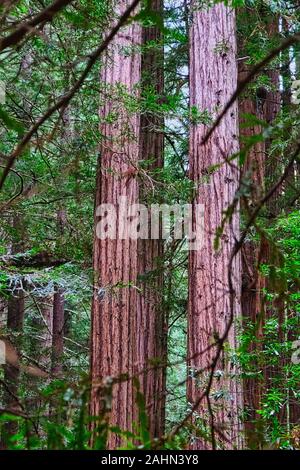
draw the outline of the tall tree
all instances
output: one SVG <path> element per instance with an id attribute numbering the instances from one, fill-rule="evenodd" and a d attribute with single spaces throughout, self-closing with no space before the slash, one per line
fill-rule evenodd
<path id="1" fill-rule="evenodd" d="M 167 351 L 167 328 L 165 314 L 163 307 L 163 282 L 162 265 L 163 245 L 162 240 L 142 239 L 138 241 L 138 271 L 140 282 L 140 289 L 137 300 L 137 324 L 141 332 L 137 337 L 138 341 L 136 353 L 136 361 L 139 369 L 144 371 L 141 377 L 141 390 L 144 395 L 149 422 L 150 433 L 152 437 L 161 436 L 164 430 L 165 408 L 165 375 Z M 144 50 L 142 54 L 142 93 L 146 99 L 148 93 L 154 95 L 157 101 L 161 99 L 164 90 L 163 63 L 162 35 L 161 29 L 156 25 L 142 27 L 142 42 Z M 163 166 L 163 119 L 161 115 L 152 110 L 146 110 L 141 116 L 140 147 L 140 159 L 145 161 L 146 171 L 150 174 Z M 147 177 L 140 180 L 140 202 L 147 204 L 147 197 L 150 189 Z M 152 0 L 150 6 L 152 11 L 162 16 L 163 0 Z"/>
<path id="2" fill-rule="evenodd" d="M 214 360 L 218 346 L 218 340 L 224 333 L 229 322 L 238 318 L 240 314 L 241 269 L 239 255 L 234 258 L 230 275 L 234 284 L 234 293 L 230 288 L 228 268 L 232 249 L 239 234 L 239 209 L 236 205 L 232 215 L 226 222 L 221 236 L 219 250 L 215 249 L 214 242 L 226 210 L 232 205 L 239 183 L 239 170 L 237 161 L 229 162 L 225 160 L 238 151 L 238 120 L 237 105 L 233 106 L 216 129 L 211 138 L 203 146 L 202 141 L 208 129 L 207 117 L 214 118 L 219 109 L 223 107 L 235 90 L 237 82 L 235 23 L 235 14 L 233 10 L 222 3 L 210 8 L 199 9 L 197 2 L 192 2 L 192 21 L 190 31 L 190 105 L 199 119 L 190 127 L 190 175 L 196 186 L 197 194 L 194 200 L 193 217 L 195 223 L 196 204 L 204 204 L 204 230 L 202 247 L 190 252 L 189 263 L 188 352 L 189 360 L 188 399 L 195 412 L 193 423 L 199 427 L 198 437 L 196 428 L 191 447 L 195 449 L 215 447 L 215 441 L 220 428 L 224 447 L 238 447 L 240 443 L 240 425 L 238 416 L 241 399 L 241 387 L 237 377 L 233 381 L 231 375 L 236 371 L 227 351 L 223 351 L 214 370 L 210 367 Z M 227 343 L 230 348 L 235 349 L 235 328 L 234 321 L 227 337 Z M 205 392 L 212 372 L 215 377 L 210 391 L 202 401 L 201 396 Z M 203 436 L 203 424 L 214 429 L 206 442 Z M 206 123 L 200 116 L 206 115 Z M 217 346 L 209 348 L 214 341 Z"/>
<path id="3" fill-rule="evenodd" d="M 137 323 L 137 291 L 136 287 L 138 267 L 137 254 L 137 241 L 125 235 L 123 240 L 117 226 L 116 238 L 100 239 L 95 233 L 93 263 L 95 275 L 92 315 L 91 367 L 92 382 L 91 415 L 98 416 L 103 413 L 103 397 L 96 384 L 110 377 L 115 382 L 109 419 L 110 423 L 126 430 L 133 430 L 135 398 L 134 385 L 132 380 L 121 379 L 121 373 L 130 376 L 135 372 L 134 353 L 137 335 L 143 335 L 143 331 Z M 136 175 L 136 170 L 139 158 L 139 143 L 140 121 L 135 107 L 129 108 L 135 100 L 141 73 L 141 54 L 134 49 L 141 45 L 141 26 L 136 23 L 131 23 L 119 33 L 110 45 L 101 66 L 101 81 L 102 87 L 100 113 L 100 130 L 102 138 L 100 146 L 97 181 L 95 223 L 99 222 L 100 218 L 97 214 L 97 207 L 104 203 L 109 204 L 118 209 L 118 222 L 120 218 L 120 196 L 127 197 L 128 205 L 136 204 L 138 200 L 138 185 Z M 112 449 L 121 444 L 121 437 L 111 433 L 108 439 L 108 448 Z M 125 1 L 115 3 L 116 14 L 121 15 L 130 3 Z"/>
<path id="4" fill-rule="evenodd" d="M 241 182 L 244 192 L 247 196 L 242 207 L 245 212 L 246 219 L 249 215 L 249 205 L 255 205 L 264 193 L 265 181 L 265 141 L 260 139 L 253 144 L 252 140 L 264 131 L 258 121 L 264 119 L 264 112 L 267 90 L 263 87 L 258 87 L 256 91 L 247 91 L 239 98 L 239 114 L 241 149 L 246 152 L 245 161 L 242 169 Z M 256 242 L 247 238 L 242 248 L 242 288 L 241 305 L 244 324 L 249 326 L 249 320 L 255 327 L 255 339 L 250 346 L 251 351 L 256 351 L 263 336 L 264 305 L 263 296 L 263 290 L 265 286 L 265 279 L 259 271 L 259 264 L 266 261 L 264 253 L 264 244 Z M 258 448 L 262 440 L 262 430 L 259 425 L 260 417 L 257 412 L 260 408 L 263 389 L 263 379 L 254 373 L 254 377 L 245 377 L 243 390 L 244 394 L 245 422 L 245 429 L 247 444 L 250 448 Z M 250 28 L 255 28 L 256 21 L 255 10 L 245 7 L 240 13 L 238 20 L 240 33 L 238 37 L 239 62 L 238 79 L 242 82 L 249 73 L 247 49 L 248 43 L 246 39 Z M 249 122 L 249 115 L 257 117 L 256 122 Z M 257 354 L 256 370 L 259 370 L 258 357 Z M 249 13 L 253 19 L 249 23 Z"/>
<path id="5" fill-rule="evenodd" d="M 282 297 L 275 292 L 274 302 L 266 301 L 265 288 L 274 293 L 274 286 L 260 271 L 260 265 L 274 265 L 274 249 L 271 241 L 262 236 L 261 241 L 246 239 L 243 248 L 243 277 L 242 312 L 246 323 L 250 321 L 255 328 L 254 342 L 250 346 L 253 357 L 253 363 L 256 367 L 255 373 L 244 381 L 244 391 L 247 445 L 251 448 L 258 448 L 263 446 L 265 437 L 261 415 L 257 412 L 261 409 L 263 399 L 272 387 L 272 382 L 281 374 L 280 369 L 284 364 L 284 359 L 280 360 L 276 367 L 269 364 L 268 355 L 264 361 L 264 340 L 266 321 L 273 319 L 278 322 L 278 342 L 283 342 L 284 317 L 285 307 Z M 240 101 L 239 106 L 242 137 L 252 141 L 252 145 L 246 156 L 243 172 L 243 184 L 248 186 L 250 190 L 248 202 L 244 207 L 246 218 L 249 214 L 249 205 L 255 207 L 263 193 L 278 179 L 282 172 L 281 156 L 276 153 L 272 144 L 272 139 L 258 139 L 254 145 L 255 136 L 262 134 L 263 129 L 259 124 L 249 125 L 245 128 L 245 123 L 249 117 L 243 118 L 244 113 L 250 114 L 272 126 L 277 118 L 281 108 L 281 100 L 279 72 L 279 64 L 274 63 L 257 76 L 256 93 L 246 92 Z M 260 5 L 257 9 L 250 7 L 240 15 L 240 27 L 255 29 L 255 24 L 260 25 L 260 31 L 255 34 L 252 40 L 259 42 L 262 32 L 271 44 L 278 42 L 279 30 L 279 18 L 268 7 Z M 278 214 L 282 186 L 279 186 L 272 198 L 268 201 L 266 226 L 270 225 L 270 221 Z M 240 45 L 241 56 L 248 57 L 247 50 L 252 50 L 244 30 L 240 37 Z M 288 50 L 282 57 L 281 67 L 285 77 L 289 75 L 290 61 Z M 240 77 L 241 81 L 248 72 L 247 67 L 241 62 Z M 288 105 L 289 91 L 284 87 L 283 102 Z M 249 13 L 251 14 L 252 22 L 249 26 Z M 280 422 L 285 413 L 282 408 Z M 259 81 L 266 84 L 259 86 Z"/>

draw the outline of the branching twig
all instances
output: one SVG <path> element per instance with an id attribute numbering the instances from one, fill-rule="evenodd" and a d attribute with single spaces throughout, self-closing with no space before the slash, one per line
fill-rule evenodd
<path id="1" fill-rule="evenodd" d="M 25 135 L 9 157 L 6 167 L 3 172 L 0 182 L 0 190 L 1 190 L 8 174 L 15 161 L 25 148 L 33 136 L 42 125 L 57 111 L 61 108 L 66 107 L 81 87 L 89 73 L 100 56 L 107 48 L 120 29 L 130 17 L 132 13 L 140 2 L 140 0 L 134 0 L 98 48 L 92 53 L 85 69 L 73 87 L 65 94 L 52 106 L 45 113 Z"/>
<path id="2" fill-rule="evenodd" d="M 47 22 L 51 22 L 54 16 L 65 7 L 74 0 L 56 0 L 49 6 L 35 16 L 30 20 L 26 22 L 22 22 L 18 28 L 0 41 L 0 52 L 9 47 L 18 44 L 25 36 L 28 32 L 32 32 L 36 27 L 42 23 Z"/>
<path id="3" fill-rule="evenodd" d="M 236 90 L 233 94 L 221 113 L 217 118 L 209 131 L 207 132 L 202 141 L 202 146 L 206 143 L 211 136 L 214 131 L 218 126 L 225 115 L 231 107 L 247 86 L 262 68 L 263 68 L 267 65 L 276 57 L 283 51 L 287 49 L 291 46 L 300 41 L 300 34 L 298 33 L 294 35 L 289 37 L 281 43 L 281 45 L 274 49 L 262 60 L 257 64 L 256 64 L 245 78 L 245 79 L 240 82 Z"/>

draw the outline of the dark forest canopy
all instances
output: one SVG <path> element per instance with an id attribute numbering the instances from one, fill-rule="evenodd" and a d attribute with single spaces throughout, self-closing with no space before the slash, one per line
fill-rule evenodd
<path id="1" fill-rule="evenodd" d="M 2 449 L 192 449 L 300 449 L 300 216 L 299 212 L 300 136 L 300 9 L 298 1 L 248 0 L 221 1 L 171 0 L 48 0 L 7 0 L 0 3 L 0 424 Z"/>

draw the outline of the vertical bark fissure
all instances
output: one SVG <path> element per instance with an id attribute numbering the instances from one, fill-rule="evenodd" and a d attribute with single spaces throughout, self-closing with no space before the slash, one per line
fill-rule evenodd
<path id="1" fill-rule="evenodd" d="M 223 160 L 238 151 L 238 117 L 237 108 L 235 104 L 219 125 L 207 143 L 202 146 L 202 140 L 207 130 L 207 126 L 201 122 L 190 126 L 190 175 L 197 188 L 197 195 L 193 204 L 204 204 L 204 226 L 203 243 L 200 249 L 190 252 L 189 261 L 189 277 L 188 350 L 189 361 L 188 400 L 193 405 L 204 390 L 207 383 L 209 372 L 199 372 L 211 364 L 217 349 L 213 348 L 204 354 L 200 354 L 218 337 L 222 336 L 232 315 L 235 320 L 240 314 L 240 280 L 241 268 L 239 255 L 235 257 L 232 267 L 232 277 L 235 288 L 234 311 L 231 312 L 230 291 L 228 282 L 227 271 L 230 255 L 239 232 L 239 215 L 237 207 L 230 222 L 225 224 L 218 252 L 213 248 L 217 229 L 221 224 L 223 213 L 233 201 L 239 182 L 239 169 L 236 161 L 231 165 Z M 234 92 L 237 82 L 235 24 L 235 12 L 222 4 L 206 10 L 197 11 L 197 3 L 192 3 L 193 15 L 190 33 L 190 104 L 202 112 L 206 110 L 214 118 L 218 110 L 222 108 Z M 224 436 L 223 443 L 224 447 L 238 447 L 241 441 L 239 415 L 242 399 L 240 382 L 237 375 L 233 378 L 236 370 L 227 353 L 223 352 L 217 366 L 218 378 L 214 379 L 210 397 L 215 416 L 214 424 L 216 429 L 221 428 Z M 207 403 L 202 401 L 192 423 L 200 427 L 203 419 L 209 429 L 210 418 Z M 195 449 L 211 448 L 211 444 L 203 438 L 196 437 L 197 430 L 190 446 Z M 233 324 L 227 341 L 233 351 L 236 345 L 235 332 L 235 324 Z M 212 172 L 211 165 L 220 165 L 220 167 Z"/>
<path id="2" fill-rule="evenodd" d="M 162 240 L 150 240 L 138 240 L 138 273 L 140 277 L 140 291 L 137 297 L 137 321 L 138 341 L 136 353 L 136 361 L 140 370 L 145 369 L 145 373 L 141 377 L 141 390 L 145 397 L 146 408 L 149 420 L 150 437 L 157 437 L 162 435 L 164 430 L 165 408 L 165 366 L 167 353 L 166 328 L 163 306 L 163 280 L 162 267 L 163 245 Z M 142 34 L 142 43 L 145 49 L 142 55 L 142 93 L 151 92 L 156 94 L 158 102 L 162 95 L 164 86 L 163 73 L 163 50 L 161 45 L 162 33 L 157 26 L 143 27 Z M 163 117 L 147 111 L 141 115 L 140 147 L 140 159 L 146 161 L 146 171 L 150 172 L 163 166 Z M 144 177 L 140 182 L 140 202 L 147 205 L 147 195 L 151 188 L 147 185 L 147 181 Z M 163 4 L 162 0 L 152 0 L 151 9 L 156 12 L 162 14 Z"/>
<path id="3" fill-rule="evenodd" d="M 249 322 L 255 326 L 255 338 L 249 347 L 251 351 L 259 350 L 263 337 L 264 305 L 263 290 L 265 286 L 265 279 L 259 271 L 259 264 L 265 262 L 264 244 L 246 239 L 242 248 L 242 285 L 241 306 L 244 326 L 249 329 Z M 260 408 L 263 391 L 263 375 L 243 379 L 243 391 L 245 414 L 245 437 L 248 448 L 259 448 L 263 440 L 261 418 L 257 412 Z M 243 188 L 247 188 L 249 200 L 247 201 L 249 205 L 255 205 L 264 192 L 266 146 L 264 141 L 258 141 L 247 152 L 241 175 L 241 181 Z M 248 144 L 247 140 L 261 134 L 263 129 L 259 124 L 247 124 L 248 115 L 253 115 L 257 118 L 263 120 L 265 103 L 260 99 L 258 90 L 256 96 L 247 91 L 239 100 L 239 114 L 241 145 L 242 148 Z M 239 64 L 239 81 L 243 81 L 249 72 L 249 66 L 242 60 Z M 244 44 L 245 37 L 239 37 L 239 52 L 241 57 L 245 57 Z M 240 21 L 249 22 L 248 16 L 251 10 L 242 10 Z M 256 371 L 259 371 L 259 354 L 255 362 Z M 246 204 L 241 207 L 247 213 Z M 262 89 L 261 94 L 266 90 Z"/>
<path id="4" fill-rule="evenodd" d="M 140 125 L 138 113 L 126 107 L 126 97 L 133 97 L 137 92 L 137 86 L 140 81 L 141 65 L 140 52 L 133 49 L 141 44 L 141 25 L 132 22 L 118 34 L 111 44 L 103 60 L 101 70 L 101 82 L 100 131 L 102 136 L 98 164 L 96 198 L 95 202 L 96 208 L 103 203 L 109 203 L 118 209 L 121 196 L 126 196 L 128 204 L 136 204 L 138 200 L 138 188 L 137 179 L 132 173 L 139 159 L 139 144 L 138 140 Z M 133 345 L 139 332 L 135 331 L 136 321 L 137 289 L 137 241 L 129 239 L 118 239 L 118 232 L 117 238 L 100 240 L 95 233 L 93 263 L 95 276 L 92 312 L 92 335 L 91 360 L 92 382 L 99 383 L 109 377 L 116 379 L 121 374 L 133 375 L 135 368 L 133 352 Z M 133 430 L 134 404 L 134 389 L 132 380 L 122 380 L 114 385 L 109 421 L 111 425 L 115 425 L 125 430 Z M 103 397 L 96 386 L 92 386 L 91 414 L 95 416 L 102 415 Z M 121 444 L 121 437 L 110 433 L 107 445 L 112 450 Z M 128 5 L 126 0 L 116 6 L 116 12 L 121 15 Z M 95 224 L 99 223 L 99 217 L 95 214 Z"/>

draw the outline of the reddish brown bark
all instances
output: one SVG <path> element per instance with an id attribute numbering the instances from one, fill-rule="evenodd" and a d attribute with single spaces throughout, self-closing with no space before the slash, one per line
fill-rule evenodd
<path id="1" fill-rule="evenodd" d="M 152 437 L 162 436 L 164 430 L 165 410 L 165 366 L 167 354 L 167 330 L 165 314 L 163 308 L 163 281 L 161 261 L 163 253 L 162 240 L 138 240 L 138 271 L 140 278 L 140 289 L 137 300 L 137 323 L 140 329 L 140 333 L 137 337 L 138 341 L 136 353 L 136 358 L 139 370 L 145 369 L 145 373 L 140 378 L 141 390 L 145 397 L 146 408 L 149 419 L 149 429 Z M 142 37 L 143 44 L 148 45 L 142 56 L 142 87 L 146 93 L 150 83 L 158 99 L 163 93 L 163 51 L 159 42 L 162 37 L 160 29 L 155 26 L 143 28 Z M 141 119 L 140 150 L 141 159 L 149 161 L 147 168 L 148 173 L 163 166 L 163 145 L 164 141 L 162 129 L 163 123 L 163 118 L 150 112 L 142 113 Z M 147 195 L 149 191 L 147 180 L 143 179 L 140 182 L 140 202 L 147 204 Z M 162 13 L 162 0 L 152 0 L 151 10 Z"/>
<path id="2" fill-rule="evenodd" d="M 279 78 L 279 70 L 276 68 L 272 68 L 267 73 L 271 87 L 267 94 L 266 101 L 264 108 L 264 118 L 267 123 L 271 124 L 276 118 L 281 108 L 281 96 Z M 267 188 L 271 187 L 281 175 L 282 171 L 282 163 L 281 165 L 279 156 L 270 152 L 271 143 L 267 139 L 266 144 L 266 168 Z M 279 209 L 278 205 L 280 196 L 282 192 L 282 186 L 279 186 L 275 193 L 273 195 L 268 201 L 268 207 L 270 216 L 274 216 L 278 215 Z M 276 16 L 269 16 L 266 27 L 266 32 L 270 38 L 276 38 L 279 34 L 279 18 Z"/>
<path id="3" fill-rule="evenodd" d="M 289 310 L 285 297 L 285 293 L 278 291 L 279 286 L 274 286 L 271 282 L 267 282 L 267 286 L 270 291 L 275 291 L 276 297 L 272 304 L 269 303 L 266 314 L 267 318 L 275 317 L 278 321 L 278 341 L 282 343 L 292 339 L 285 336 L 284 329 L 285 318 L 288 314 L 292 318 L 293 314 Z M 280 75 L 278 69 L 273 69 L 268 72 L 269 79 L 272 85 L 272 91 L 268 93 L 265 112 L 265 118 L 268 123 L 272 123 L 280 111 L 281 107 Z M 300 407 L 287 390 L 287 395 L 285 405 L 278 414 L 279 421 L 287 426 L 288 431 L 291 425 L 299 424 Z M 284 185 L 280 186 L 268 204 L 269 215 L 273 217 L 278 215 L 281 209 L 280 202 L 284 190 L 289 192 L 289 184 L 293 189 L 295 181 L 295 170 L 292 166 Z M 283 170 L 282 156 L 268 152 L 271 142 L 267 142 L 267 155 L 268 161 L 266 170 L 268 179 L 268 185 L 273 184 L 280 177 Z M 287 381 L 288 377 L 284 370 L 290 362 L 290 357 L 280 357 L 278 365 L 270 367 L 267 364 L 265 372 L 266 383 L 269 388 L 272 387 L 274 380 L 280 373 Z M 279 17 L 271 18 L 267 26 L 267 30 L 270 37 L 275 37 L 279 35 Z M 276 256 L 273 251 L 272 245 L 266 248 L 269 263 L 272 264 L 276 263 Z M 290 105 L 291 90 L 287 88 L 283 89 L 283 105 Z M 291 78 L 289 66 L 284 71 L 286 78 Z M 283 20 L 283 29 L 287 29 L 287 24 Z M 289 61 L 289 55 L 284 60 Z M 296 339 L 297 335 L 293 338 Z"/>
<path id="4" fill-rule="evenodd" d="M 199 188 L 194 203 L 204 204 L 204 232 L 202 248 L 190 252 L 189 265 L 189 277 L 188 352 L 189 358 L 188 399 L 193 407 L 205 389 L 210 371 L 199 372 L 211 364 L 216 353 L 215 347 L 200 355 L 217 337 L 221 337 L 232 314 L 235 319 L 240 315 L 241 268 L 239 255 L 235 257 L 232 267 L 232 276 L 235 293 L 231 312 L 228 278 L 228 269 L 230 254 L 239 231 L 239 216 L 237 207 L 230 223 L 226 222 L 224 231 L 220 241 L 221 245 L 218 251 L 213 248 L 217 229 L 221 224 L 223 212 L 232 203 L 240 178 L 238 166 L 234 161 L 232 165 L 224 162 L 224 158 L 231 156 L 238 150 L 238 123 L 237 106 L 234 105 L 205 145 L 200 144 L 208 129 L 208 125 L 200 124 L 192 125 L 190 131 L 190 176 Z M 233 10 L 220 4 L 208 9 L 197 11 L 197 2 L 193 2 L 194 11 L 190 33 L 190 78 L 191 106 L 196 106 L 200 112 L 207 110 L 215 117 L 216 109 L 222 108 L 231 96 L 237 85 L 236 49 L 235 30 L 235 15 Z M 216 367 L 222 377 L 218 380 L 214 378 L 210 398 L 215 413 L 214 425 L 218 439 L 218 430 L 222 429 L 224 447 L 237 447 L 241 446 L 239 414 L 242 399 L 241 386 L 237 376 L 231 376 L 237 371 L 224 351 Z M 199 416 L 206 421 L 208 430 L 211 424 L 207 400 L 203 400 L 196 410 Z M 203 439 L 195 436 L 190 446 L 195 449 L 211 448 L 211 444 Z M 233 324 L 228 337 L 228 344 L 235 349 L 235 328 Z M 215 172 L 210 171 L 211 165 L 222 164 Z M 217 393 L 223 393 L 220 399 L 215 398 Z M 194 424 L 200 423 L 194 416 Z"/>
<path id="5" fill-rule="evenodd" d="M 242 291 L 241 302 L 243 319 L 246 325 L 250 322 L 256 325 L 254 342 L 250 346 L 250 351 L 257 350 L 263 335 L 262 329 L 264 318 L 263 290 L 265 286 L 265 278 L 259 273 L 259 264 L 265 262 L 264 248 L 263 244 L 257 245 L 254 241 L 246 240 L 242 249 Z M 263 390 L 263 373 L 260 377 L 245 378 L 243 386 L 245 415 L 245 430 L 247 446 L 251 448 L 258 448 L 262 440 L 260 421 L 260 416 L 256 411 L 260 409 Z M 256 204 L 264 193 L 265 161 L 265 142 L 259 142 L 249 148 L 242 171 L 242 185 L 250 189 L 248 207 Z M 247 92 L 239 101 L 241 146 L 247 145 L 247 139 L 262 133 L 262 127 L 258 124 L 251 125 L 247 124 L 248 114 L 263 120 L 263 103 L 258 103 L 258 99 Z M 249 71 L 247 66 L 242 62 L 239 68 L 239 80 L 243 80 Z M 259 365 L 257 361 L 255 370 L 259 372 Z M 242 47 L 240 43 L 241 56 L 243 54 Z M 245 205 L 244 209 L 247 217 L 247 209 Z"/>
<path id="6" fill-rule="evenodd" d="M 243 316 L 256 324 L 256 340 L 251 349 L 256 349 L 259 354 L 263 345 L 263 328 L 266 319 L 277 315 L 279 324 L 278 335 L 278 341 L 284 341 L 282 327 L 284 319 L 284 302 L 279 298 L 274 301 L 272 305 L 264 305 L 262 289 L 266 288 L 273 289 L 269 281 L 259 274 L 259 264 L 273 264 L 272 247 L 267 240 L 262 239 L 258 246 L 255 242 L 246 241 L 243 248 L 243 283 L 242 306 Z M 257 411 L 261 408 L 263 396 L 272 385 L 272 378 L 281 373 L 280 369 L 283 365 L 282 360 L 277 368 L 268 364 L 257 364 L 257 371 L 262 370 L 261 377 L 245 380 L 244 393 L 245 406 L 249 420 L 246 424 L 246 432 L 248 444 L 251 448 L 259 448 L 263 443 L 264 437 L 260 417 Z M 244 169 L 244 177 L 250 169 L 251 178 L 253 182 L 251 203 L 255 206 L 264 188 L 264 180 L 267 179 L 267 188 L 276 181 L 281 172 L 281 166 L 275 154 L 271 152 L 271 142 L 267 140 L 253 146 L 248 154 Z M 240 113 L 246 112 L 253 114 L 271 124 L 279 113 L 281 105 L 281 96 L 279 84 L 279 73 L 277 69 L 272 69 L 267 72 L 270 80 L 270 85 L 265 91 L 264 99 L 261 103 L 261 107 L 257 108 L 257 102 L 246 97 L 240 101 Z M 271 39 L 278 35 L 278 18 L 270 16 L 269 12 L 264 12 L 266 19 L 266 32 Z M 277 215 L 279 209 L 278 202 L 282 190 L 280 186 L 268 204 L 269 214 L 272 218 Z M 250 137 L 261 132 L 260 126 L 254 126 L 242 131 L 243 135 Z M 241 79 L 245 71 L 241 70 Z M 288 94 L 285 94 L 283 99 L 287 99 Z"/>
<path id="7" fill-rule="evenodd" d="M 96 384 L 108 377 L 118 378 L 122 374 L 132 375 L 136 370 L 134 359 L 135 343 L 138 335 L 144 334 L 137 323 L 136 307 L 137 303 L 137 241 L 130 239 L 110 239 L 100 240 L 95 234 L 93 262 L 95 277 L 92 320 L 91 369 L 92 380 L 91 415 L 100 416 L 103 411 L 103 398 Z M 141 26 L 136 23 L 131 23 L 119 33 L 111 44 L 102 64 L 101 81 L 103 83 L 100 113 L 101 125 L 100 130 L 102 137 L 98 167 L 96 198 L 96 208 L 102 203 L 112 203 L 117 209 L 121 196 L 127 196 L 128 205 L 138 203 L 138 185 L 133 170 L 139 158 L 139 150 L 138 139 L 140 127 L 138 114 L 126 108 L 124 94 L 135 95 L 136 87 L 140 80 L 141 60 L 139 52 L 134 53 L 132 49 L 141 43 Z M 123 380 L 114 385 L 109 421 L 111 425 L 116 425 L 124 430 L 132 430 L 135 404 L 134 387 L 131 380 Z M 120 436 L 110 434 L 107 445 L 110 450 L 120 445 L 122 440 Z M 117 11 L 120 15 L 129 4 L 126 0 L 117 4 Z M 96 214 L 95 223 L 100 221 Z M 108 117 L 113 115 L 113 123 Z"/>
<path id="8" fill-rule="evenodd" d="M 281 106 L 280 77 L 278 68 L 272 68 L 267 73 L 270 82 L 271 88 L 268 92 L 264 110 L 264 118 L 268 124 L 272 124 L 280 112 Z M 283 327 L 286 307 L 283 293 L 277 291 L 279 286 L 273 284 L 272 279 L 266 278 L 266 287 L 268 291 L 275 293 L 275 298 L 272 302 L 268 302 L 266 309 L 266 320 L 270 318 L 276 318 L 278 322 L 278 341 L 284 343 Z M 272 152 L 272 141 L 266 139 L 266 163 L 265 172 L 267 183 L 267 189 L 273 185 L 280 177 L 283 171 L 282 156 Z M 274 385 L 274 380 L 279 374 L 283 374 L 284 362 L 284 358 L 280 358 L 276 366 L 265 365 L 264 371 L 266 392 Z M 283 188 L 281 184 L 267 204 L 268 214 L 271 220 L 279 214 L 280 210 L 280 201 Z M 275 39 L 279 34 L 279 17 L 270 15 L 266 25 L 266 31 L 269 37 Z M 278 264 L 278 259 L 271 242 L 265 244 L 265 255 L 266 263 L 272 266 Z M 278 418 L 283 424 L 284 418 L 279 413 Z"/>

